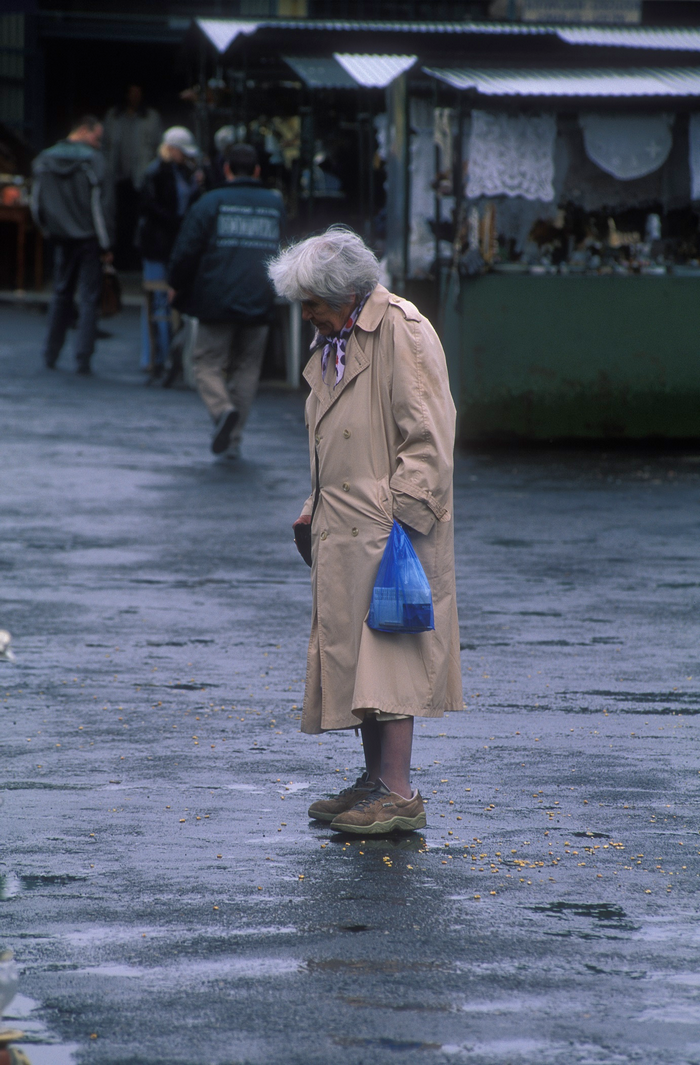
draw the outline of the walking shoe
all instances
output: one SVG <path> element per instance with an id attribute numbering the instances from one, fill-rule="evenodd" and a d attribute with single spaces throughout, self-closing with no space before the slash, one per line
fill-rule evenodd
<path id="1" fill-rule="evenodd" d="M 395 831 L 412 831 L 424 828 L 427 824 L 423 801 L 419 792 L 415 791 L 409 799 L 390 791 L 380 779 L 374 789 L 351 808 L 335 817 L 331 824 L 331 828 L 336 831 L 361 835 L 385 835 Z"/>
<path id="2" fill-rule="evenodd" d="M 230 441 L 231 434 L 239 419 L 239 412 L 232 408 L 224 413 L 217 419 L 212 440 L 211 447 L 212 452 L 217 455 L 221 454 L 226 451 Z"/>
<path id="3" fill-rule="evenodd" d="M 76 374 L 86 376 L 92 375 L 92 370 L 89 362 L 82 361 L 77 364 L 76 370 Z"/>
<path id="4" fill-rule="evenodd" d="M 358 777 L 354 784 L 344 789 L 336 796 L 327 800 L 318 800 L 309 807 L 308 814 L 310 818 L 330 823 L 335 817 L 356 805 L 358 801 L 368 795 L 375 787 L 375 783 L 368 780 L 367 771 Z"/>
<path id="5" fill-rule="evenodd" d="M 240 441 L 232 441 L 221 455 L 221 460 L 224 462 L 236 463 L 240 457 Z"/>

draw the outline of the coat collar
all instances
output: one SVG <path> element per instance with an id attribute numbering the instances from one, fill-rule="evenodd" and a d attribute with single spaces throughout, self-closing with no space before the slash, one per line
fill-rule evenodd
<path id="1" fill-rule="evenodd" d="M 330 391 L 323 379 L 322 372 L 321 347 L 316 349 L 303 372 L 304 377 L 317 397 L 318 403 L 317 422 L 337 400 L 352 380 L 368 366 L 370 361 L 360 344 L 354 331 L 347 343 L 345 371 L 342 380 Z"/>
<path id="2" fill-rule="evenodd" d="M 377 285 L 370 295 L 356 322 L 355 328 L 347 344 L 345 373 L 340 383 L 331 391 L 323 381 L 321 365 L 321 347 L 317 348 L 312 355 L 303 372 L 303 376 L 317 397 L 319 404 L 318 421 L 336 401 L 350 382 L 369 365 L 369 357 L 365 353 L 365 343 L 358 331 L 369 333 L 375 331 L 381 322 L 389 305 L 390 297 L 388 290 L 381 285 Z"/>
<path id="3" fill-rule="evenodd" d="M 357 321 L 356 326 L 367 332 L 373 332 L 379 325 L 388 307 L 390 294 L 386 288 L 379 283 L 371 293 Z"/>

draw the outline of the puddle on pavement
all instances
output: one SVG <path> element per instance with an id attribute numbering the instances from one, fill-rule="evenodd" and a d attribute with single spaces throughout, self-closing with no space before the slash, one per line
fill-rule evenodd
<path id="1" fill-rule="evenodd" d="M 542 1009 L 548 1009 L 551 1004 L 548 1000 L 520 994 L 517 998 L 461 1003 L 456 1008 L 460 1013 L 481 1014 L 511 1014 L 517 1012 L 527 1011 L 531 1015 Z"/>
<path id="2" fill-rule="evenodd" d="M 26 1055 L 32 1065 L 74 1065 L 79 1047 L 78 1044 L 52 1044 L 18 1043 L 14 1045 Z"/>
<path id="3" fill-rule="evenodd" d="M 519 1038 L 495 1040 L 490 1042 L 478 1042 L 463 1044 L 443 1044 L 440 1048 L 442 1053 L 450 1056 L 468 1054 L 471 1059 L 492 1063 L 510 1063 L 530 1061 L 539 1063 L 555 1061 L 552 1056 L 553 1046 L 535 1039 Z M 603 1061 L 608 1065 L 612 1065 L 610 1057 L 605 1059 L 588 1055 L 574 1059 L 569 1056 L 574 1048 L 570 1046 L 563 1049 L 565 1056 L 557 1057 L 556 1061 L 584 1061 L 589 1065 L 603 1065 Z"/>
<path id="4" fill-rule="evenodd" d="M 620 932 L 629 932 L 636 931 L 638 926 L 634 925 L 620 906 L 614 904 L 598 903 L 573 903 L 560 901 L 531 907 L 532 912 L 545 914 L 556 918 L 565 919 L 571 916 L 588 919 L 598 923 L 600 927 Z M 585 933 L 577 933 L 582 937 L 586 938 Z"/>
<path id="5" fill-rule="evenodd" d="M 642 980 L 646 979 L 648 974 L 643 970 L 638 970 L 604 969 L 590 963 L 585 963 L 584 968 L 595 975 L 622 977 L 635 980 Z"/>
<path id="6" fill-rule="evenodd" d="M 393 851 L 404 851 L 412 855 L 423 850 L 426 846 L 425 838 L 416 834 L 391 836 L 373 839 L 360 840 L 354 835 L 334 832 L 320 838 L 327 838 L 329 843 L 336 846 L 347 847 L 348 851 L 353 850 L 361 850 L 365 853 L 376 851 L 382 852 Z M 322 832 L 329 833 L 327 825 Z"/>
<path id="7" fill-rule="evenodd" d="M 0 874 L 0 901 L 8 901 L 18 896 L 21 891 L 21 883 L 19 878 L 14 873 Z"/>
<path id="8" fill-rule="evenodd" d="M 81 950 L 92 948 L 97 951 L 107 948 L 148 944 L 162 944 L 163 941 L 176 940 L 179 944 L 183 960 L 182 964 L 187 964 L 184 952 L 190 950 L 196 950 L 201 954 L 200 945 L 209 942 L 205 936 L 192 934 L 191 928 L 179 927 L 172 927 L 165 929 L 140 925 L 135 928 L 113 926 L 108 928 L 103 926 L 90 927 L 82 930 L 63 932 L 54 939 L 73 948 Z M 298 934 L 299 928 L 291 925 L 275 925 L 269 926 L 256 924 L 227 929 L 226 937 L 266 937 Z M 63 966 L 74 971 L 80 967 L 71 964 L 68 959 Z"/>
<path id="9" fill-rule="evenodd" d="M 87 881 L 89 877 L 64 874 L 29 874 L 20 876 L 21 885 L 26 890 L 36 890 L 43 887 L 64 886 Z"/>
<path id="10" fill-rule="evenodd" d="M 76 784 L 64 784 L 35 781 L 12 781 L 8 782 L 0 782 L 0 791 L 9 790 L 47 790 L 70 791 L 82 791 L 91 790 L 94 786 L 90 784 L 86 785 Z"/>
<path id="11" fill-rule="evenodd" d="M 383 961 L 375 959 L 349 959 L 332 958 L 328 959 L 308 959 L 306 967 L 310 973 L 319 972 L 323 973 L 334 972 L 339 973 L 343 972 L 360 973 L 369 972 L 373 973 L 398 974 L 406 972 L 447 971 L 448 965 L 435 961 L 418 962 L 395 959 Z"/>
<path id="12" fill-rule="evenodd" d="M 442 1050 L 441 1044 L 410 1040 L 393 1039 L 389 1037 L 368 1038 L 331 1035 L 331 1039 L 335 1045 L 348 1048 L 353 1047 L 359 1047 L 378 1050 L 407 1051 Z"/>
<path id="13" fill-rule="evenodd" d="M 355 1008 L 380 1009 L 390 1010 L 396 1012 L 452 1012 L 453 1007 L 444 1004 L 428 1005 L 423 1002 L 403 1003 L 393 1003 L 375 999 L 369 999 L 358 996 L 344 996 L 340 1000 Z"/>
<path id="14" fill-rule="evenodd" d="M 3 1012 L 2 1019 L 2 1027 L 15 1027 L 24 1033 L 25 1039 L 12 1045 L 22 1050 L 33 1065 L 73 1065 L 78 1048 L 78 1044 L 62 1044 L 51 1041 L 51 1036 L 43 1022 L 33 1015 L 41 1004 L 18 992 Z"/>
<path id="15" fill-rule="evenodd" d="M 269 978 L 296 975 L 306 970 L 306 964 L 298 959 L 273 957 L 230 957 L 207 960 L 176 962 L 170 965 L 143 967 L 124 964 L 107 964 L 81 968 L 74 972 L 74 977 L 83 976 L 109 978 L 139 979 L 142 983 L 160 987 L 190 982 L 192 978 L 226 980 Z"/>
<path id="16" fill-rule="evenodd" d="M 700 1005 L 692 1003 L 683 1003 L 672 1002 L 662 1005 L 652 1005 L 633 1018 L 634 1022 L 642 1023 L 649 1022 L 678 1025 L 692 1026 L 697 1029 L 700 1019 Z"/>

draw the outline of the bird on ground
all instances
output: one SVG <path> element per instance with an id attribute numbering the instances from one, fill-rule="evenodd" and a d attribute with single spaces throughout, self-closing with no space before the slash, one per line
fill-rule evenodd
<path id="1" fill-rule="evenodd" d="M 19 982 L 19 972 L 12 950 L 5 950 L 0 953 L 0 1019 L 4 1011 L 15 996 Z"/>
<path id="2" fill-rule="evenodd" d="M 11 642 L 11 634 L 6 630 L 0 629 L 0 661 L 15 661 L 15 655 L 9 646 Z"/>

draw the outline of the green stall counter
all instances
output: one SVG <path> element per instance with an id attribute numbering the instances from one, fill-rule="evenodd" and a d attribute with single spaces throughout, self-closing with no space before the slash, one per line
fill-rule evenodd
<path id="1" fill-rule="evenodd" d="M 510 275 L 493 273 L 457 282 L 448 274 L 443 275 L 441 329 L 460 418 L 460 438 L 464 441 L 595 439 L 700 438 L 700 276 L 650 276 Z"/>

